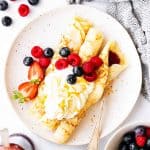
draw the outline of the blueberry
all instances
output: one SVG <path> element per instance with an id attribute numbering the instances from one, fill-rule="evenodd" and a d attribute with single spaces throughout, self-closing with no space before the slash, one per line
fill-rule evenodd
<path id="1" fill-rule="evenodd" d="M 135 136 L 142 136 L 146 134 L 146 128 L 143 126 L 138 126 L 134 129 L 135 133 Z"/>
<path id="2" fill-rule="evenodd" d="M 33 5 L 37 5 L 39 2 L 39 0 L 28 0 L 29 4 Z"/>
<path id="3" fill-rule="evenodd" d="M 129 150 L 128 145 L 123 142 L 122 141 L 119 145 L 119 146 L 118 150 Z"/>
<path id="4" fill-rule="evenodd" d="M 76 81 L 76 76 L 72 74 L 70 74 L 67 76 L 67 80 L 68 84 L 74 84 Z"/>
<path id="5" fill-rule="evenodd" d="M 130 132 L 126 133 L 123 137 L 123 142 L 125 142 L 127 144 L 133 143 L 135 140 L 135 133 L 133 132 Z"/>
<path id="6" fill-rule="evenodd" d="M 82 76 L 83 75 L 83 71 L 82 67 L 76 66 L 78 67 L 74 67 L 73 70 L 73 74 L 77 76 Z"/>
<path id="7" fill-rule="evenodd" d="M 134 143 L 130 143 L 132 144 L 129 144 L 129 150 L 139 150 L 138 146 Z"/>
<path id="8" fill-rule="evenodd" d="M 44 51 L 44 56 L 47 57 L 48 57 L 52 58 L 54 54 L 54 52 L 52 48 L 45 48 Z"/>
<path id="9" fill-rule="evenodd" d="M 5 10 L 8 8 L 8 3 L 7 2 L 3 0 L 4 1 L 0 1 L 0 10 L 4 11 Z"/>
<path id="10" fill-rule="evenodd" d="M 10 26 L 12 23 L 12 19 L 8 16 L 6 16 L 2 18 L 2 24 L 5 26 Z"/>
<path id="11" fill-rule="evenodd" d="M 25 57 L 23 60 L 24 65 L 26 66 L 30 66 L 33 62 L 33 58 L 31 57 Z"/>
<path id="12" fill-rule="evenodd" d="M 59 54 L 63 57 L 68 57 L 66 56 L 70 55 L 70 49 L 68 47 L 64 47 L 60 49 Z"/>

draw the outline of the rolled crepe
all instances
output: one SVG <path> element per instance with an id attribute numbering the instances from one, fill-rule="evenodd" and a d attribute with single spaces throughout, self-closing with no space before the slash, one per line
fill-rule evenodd
<path id="1" fill-rule="evenodd" d="M 82 119 L 85 115 L 89 107 L 90 107 L 101 99 L 103 95 L 107 85 L 108 81 L 112 81 L 113 80 L 124 70 L 126 66 L 126 62 L 124 56 L 121 52 L 117 44 L 116 43 L 111 41 L 107 42 L 105 47 L 101 51 L 101 47 L 103 42 L 103 36 L 101 32 L 100 32 L 95 28 L 91 27 L 90 29 L 91 25 L 88 21 L 83 19 L 79 17 L 76 17 L 73 24 L 70 29 L 69 32 L 64 35 L 61 41 L 61 45 L 62 47 L 66 46 L 70 48 L 73 52 L 79 53 L 79 54 L 83 61 L 88 61 L 91 57 L 96 55 L 100 57 L 103 61 L 103 62 L 102 66 L 98 69 L 96 73 L 97 73 L 98 77 L 96 81 L 94 81 L 94 88 L 92 92 L 89 96 L 84 107 L 81 109 L 79 113 L 72 118 L 70 119 L 64 119 L 60 120 L 54 119 L 53 120 L 47 119 L 43 120 L 48 127 L 48 128 L 54 132 L 53 141 L 60 144 L 67 142 Z M 110 64 L 110 52 L 112 52 L 116 54 L 119 59 L 119 63 L 115 64 Z M 41 85 L 39 91 L 38 99 L 44 99 L 42 92 L 43 85 Z M 50 69 L 49 67 L 47 73 L 49 73 L 54 69 L 52 64 Z"/>
<path id="2" fill-rule="evenodd" d="M 93 28 L 90 28 L 88 32 L 84 42 L 80 49 L 79 54 L 82 59 L 82 61 L 86 61 L 86 60 L 90 59 L 90 57 L 97 55 L 98 55 L 98 54 L 100 51 L 100 49 L 102 45 L 103 40 L 103 36 L 101 32 L 99 32 L 96 28 L 92 27 Z"/>
<path id="3" fill-rule="evenodd" d="M 115 41 L 109 41 L 106 43 L 106 47 L 105 45 L 104 49 L 108 49 L 109 53 L 109 63 L 108 61 L 109 69 L 109 74 L 108 81 L 110 82 L 112 81 L 127 67 L 127 63 L 126 59 L 124 55 L 121 51 L 118 45 Z"/>
<path id="4" fill-rule="evenodd" d="M 108 77 L 109 68 L 108 67 L 108 49 L 104 49 L 100 55 L 99 56 L 103 61 L 104 62 L 102 66 L 101 66 L 97 72 L 99 76 L 98 77 L 96 81 L 94 83 L 94 89 L 91 94 L 90 94 L 84 107 L 76 116 L 70 119 L 64 119 L 62 120 L 54 133 L 54 141 L 57 143 L 61 144 L 67 142 L 70 137 L 73 133 L 73 132 L 79 124 L 82 119 L 85 115 L 89 107 L 90 107 L 94 104 L 100 100 L 103 95 L 105 87 Z M 97 54 L 99 50 L 98 47 L 95 52 Z M 88 56 L 91 57 L 93 56 L 93 53 L 91 53 L 91 55 Z M 89 60 L 88 59 L 86 56 L 85 61 Z M 84 56 L 82 55 L 81 55 L 82 57 Z"/>
<path id="5" fill-rule="evenodd" d="M 63 35 L 60 43 L 60 47 L 68 47 L 70 48 L 72 52 L 78 53 L 81 46 L 85 39 L 85 37 L 89 29 L 92 25 L 90 22 L 85 19 L 84 19 L 80 17 L 75 17 L 73 22 L 68 29 L 68 31 Z"/>

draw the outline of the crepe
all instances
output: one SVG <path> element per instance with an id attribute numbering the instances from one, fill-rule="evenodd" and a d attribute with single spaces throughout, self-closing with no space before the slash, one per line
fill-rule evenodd
<path id="1" fill-rule="evenodd" d="M 85 106 L 84 107 L 80 112 L 80 113 L 73 118 L 71 119 L 65 119 L 61 121 L 59 125 L 55 131 L 54 135 L 54 139 L 56 143 L 65 143 L 69 138 L 72 134 L 76 127 L 77 127 L 84 116 L 89 107 L 97 102 L 102 96 L 104 91 L 105 85 L 107 81 L 108 77 L 108 50 L 104 50 L 106 51 L 102 51 L 102 53 L 98 56 L 100 56 L 104 63 L 97 72 L 98 72 L 99 76 L 95 82 L 95 87 L 93 91 L 90 95 Z M 94 50 L 94 54 L 98 54 L 99 50 L 99 46 L 98 45 L 96 49 L 94 46 L 93 52 Z M 83 55 L 80 55 L 86 59 L 83 60 L 88 60 L 88 59 L 90 56 L 89 54 L 87 58 L 84 57 L 84 53 Z M 102 41 L 100 39 L 99 44 L 100 45 L 101 45 Z M 91 57 L 92 55 L 93 57 L 93 53 L 91 53 Z M 93 42 L 90 43 L 93 45 Z M 86 51 L 86 46 L 85 49 Z M 80 54 L 80 51 L 79 52 Z"/>
<path id="2" fill-rule="evenodd" d="M 126 59 L 124 55 L 121 51 L 117 43 L 117 42 L 110 40 L 112 41 L 108 41 L 105 46 L 104 49 L 104 51 L 107 51 L 108 49 L 109 53 L 108 52 L 109 56 L 111 51 L 111 55 L 113 51 L 113 55 L 117 55 L 114 57 L 117 57 L 117 60 L 115 60 L 116 58 L 114 60 L 109 58 L 110 61 L 111 61 L 111 65 L 110 62 L 109 62 L 108 66 L 109 64 L 109 74 L 108 81 L 109 83 L 113 81 L 122 71 L 126 69 L 127 65 L 128 65 Z M 110 55 L 109 57 L 111 57 Z"/>
<path id="3" fill-rule="evenodd" d="M 88 31 L 92 25 L 89 21 L 80 17 L 75 17 L 73 21 L 73 25 L 72 23 L 66 32 L 62 37 L 60 44 L 60 47 L 69 47 L 72 51 L 73 52 L 78 53 L 81 46 L 85 39 L 86 35 L 88 32 Z"/>
<path id="4" fill-rule="evenodd" d="M 125 69 L 127 65 L 126 60 L 123 54 L 120 50 L 116 42 L 112 41 L 108 41 L 102 50 L 103 39 L 104 40 L 103 34 L 100 31 L 94 27 L 86 20 L 76 17 L 74 23 L 71 27 L 70 34 L 67 33 L 62 39 L 61 41 L 61 45 L 60 47 L 66 46 L 70 48 L 73 52 L 75 52 L 79 54 L 83 61 L 89 61 L 90 58 L 94 56 L 98 56 L 102 59 L 103 63 L 101 67 L 97 70 L 98 77 L 96 81 L 94 81 L 94 88 L 93 90 L 88 97 L 86 102 L 84 106 L 77 115 L 76 115 L 72 118 L 67 119 L 65 118 L 61 119 L 63 120 L 42 118 L 44 115 L 44 109 L 43 105 L 44 101 L 44 97 L 42 94 L 42 90 L 44 86 L 44 82 L 40 85 L 38 97 L 37 98 L 35 104 L 36 111 L 40 114 L 41 119 L 51 131 L 53 131 L 54 136 L 53 137 L 53 141 L 60 144 L 67 142 L 73 133 L 75 129 L 79 124 L 82 119 L 85 115 L 89 107 L 98 102 L 102 98 L 104 93 L 107 89 L 108 84 L 109 84 Z M 113 54 L 111 53 L 115 54 L 118 59 L 117 63 L 112 63 L 113 61 L 109 56 Z M 52 64 L 47 70 L 47 74 L 51 73 L 52 72 L 54 68 L 54 64 Z M 71 35 L 75 35 L 78 36 L 79 40 L 80 41 L 76 41 L 76 38 L 75 37 Z M 57 57 L 58 54 L 55 54 L 54 58 Z M 79 77 L 82 78 L 84 77 Z"/>
<path id="5" fill-rule="evenodd" d="M 104 38 L 103 39 L 103 34 L 97 29 L 95 27 L 91 27 L 88 32 L 85 38 L 85 40 L 83 44 L 81 46 L 79 51 L 79 55 L 82 59 L 82 61 L 85 61 L 90 59 L 90 57 L 98 55 L 100 51 L 100 49 L 102 45 L 103 40 Z"/>

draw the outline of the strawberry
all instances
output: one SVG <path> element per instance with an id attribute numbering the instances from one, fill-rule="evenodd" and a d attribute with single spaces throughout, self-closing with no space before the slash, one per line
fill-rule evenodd
<path id="1" fill-rule="evenodd" d="M 94 71 L 94 67 L 93 63 L 89 62 L 85 62 L 85 64 L 84 62 L 82 67 L 85 74 L 88 74 L 93 72 Z"/>
<path id="2" fill-rule="evenodd" d="M 145 136 L 137 136 L 136 139 L 136 144 L 140 147 L 144 147 L 146 143 L 147 139 Z"/>
<path id="3" fill-rule="evenodd" d="M 33 99 L 37 96 L 38 90 L 38 85 L 30 82 L 25 82 L 21 84 L 18 86 L 18 91 L 14 91 L 14 93 L 13 97 L 16 101 L 18 99 L 20 103 L 25 103 L 23 102 L 28 101 Z"/>
<path id="4" fill-rule="evenodd" d="M 89 82 L 92 82 L 96 80 L 97 79 L 97 75 L 96 72 L 91 72 L 93 73 L 87 74 L 84 75 L 84 79 Z"/>
<path id="5" fill-rule="evenodd" d="M 93 63 L 95 69 L 98 69 L 103 63 L 102 59 L 100 57 L 96 56 L 95 56 L 91 58 L 90 61 L 91 62 Z"/>
<path id="6" fill-rule="evenodd" d="M 25 4 L 21 4 L 18 9 L 18 11 L 20 15 L 20 16 L 24 17 L 28 15 L 30 11 L 30 10 L 29 6 Z"/>
<path id="7" fill-rule="evenodd" d="M 43 56 L 44 54 L 44 52 L 42 48 L 38 46 L 34 46 L 31 50 L 32 57 L 33 55 L 35 58 L 39 58 Z"/>
<path id="8" fill-rule="evenodd" d="M 67 59 L 70 65 L 75 66 L 73 67 L 78 66 L 79 66 L 81 62 L 81 59 L 78 54 L 74 53 L 73 53 L 69 55 Z"/>
<path id="9" fill-rule="evenodd" d="M 146 130 L 146 135 L 149 139 L 150 135 L 150 127 L 147 127 Z"/>
<path id="10" fill-rule="evenodd" d="M 56 61 L 55 66 L 58 70 L 60 70 L 64 69 L 68 67 L 68 61 L 65 59 L 60 59 Z"/>
<path id="11" fill-rule="evenodd" d="M 41 67 L 46 68 L 48 67 L 51 62 L 51 59 L 50 58 L 42 57 L 40 58 L 39 59 L 39 63 Z"/>
<path id="12" fill-rule="evenodd" d="M 41 82 L 44 78 L 44 71 L 41 67 L 38 62 L 34 61 L 31 65 L 28 72 L 28 79 L 31 81 L 36 81 L 37 83 L 37 81 Z"/>
<path id="13" fill-rule="evenodd" d="M 20 84 L 18 88 L 19 92 L 22 93 L 25 98 L 27 98 L 32 99 L 36 97 L 38 90 L 38 85 L 30 82 L 25 82 L 21 84 Z"/>

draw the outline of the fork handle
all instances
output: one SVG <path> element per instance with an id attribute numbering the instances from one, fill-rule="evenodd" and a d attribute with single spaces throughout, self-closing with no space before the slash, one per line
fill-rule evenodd
<path id="1" fill-rule="evenodd" d="M 100 136 L 102 131 L 102 117 L 103 113 L 104 101 L 102 101 L 100 107 L 100 114 L 97 121 L 93 134 L 90 142 L 88 145 L 88 150 L 98 150 Z"/>

